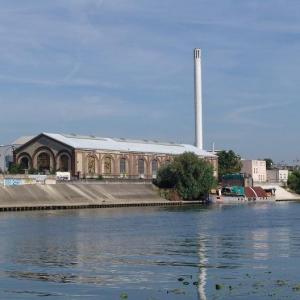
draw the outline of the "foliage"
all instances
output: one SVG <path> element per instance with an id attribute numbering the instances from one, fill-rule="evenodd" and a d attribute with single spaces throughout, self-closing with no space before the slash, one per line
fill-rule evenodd
<path id="1" fill-rule="evenodd" d="M 231 150 L 227 151 L 223 150 L 218 153 L 218 167 L 219 179 L 221 179 L 223 175 L 227 174 L 238 173 L 241 171 L 242 165 L 241 161 L 241 157 Z"/>
<path id="2" fill-rule="evenodd" d="M 288 183 L 287 183 L 289 188 L 295 192 L 299 194 L 300 194 L 300 171 L 294 171 L 289 175 L 288 179 Z"/>
<path id="3" fill-rule="evenodd" d="M 39 173 L 38 170 L 34 169 L 36 168 L 31 168 L 28 170 L 28 174 L 35 175 Z"/>
<path id="4" fill-rule="evenodd" d="M 24 173 L 24 171 L 21 165 L 19 164 L 11 163 L 9 166 L 8 170 L 9 174 L 20 174 Z"/>
<path id="5" fill-rule="evenodd" d="M 176 157 L 174 161 L 163 167 L 158 170 L 158 173 L 156 183 L 160 188 L 175 188 L 181 197 L 185 200 L 195 200 L 203 198 L 214 187 L 215 183 L 215 179 L 213 175 L 213 168 L 211 164 L 200 158 L 193 153 L 187 152 L 183 154 Z"/>
<path id="6" fill-rule="evenodd" d="M 166 189 L 174 188 L 177 182 L 177 178 L 176 171 L 172 163 L 168 163 L 168 164 L 163 166 L 158 170 L 157 179 L 154 180 L 154 184 L 155 184 L 161 188 Z"/>
<path id="7" fill-rule="evenodd" d="M 266 162 L 266 168 L 267 170 L 271 170 L 273 167 L 274 162 L 273 161 L 271 158 L 266 158 L 264 159 Z"/>

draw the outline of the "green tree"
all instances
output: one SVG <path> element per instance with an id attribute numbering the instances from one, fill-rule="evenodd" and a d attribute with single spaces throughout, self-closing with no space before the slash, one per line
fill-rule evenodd
<path id="1" fill-rule="evenodd" d="M 264 159 L 266 162 L 266 168 L 267 170 L 271 170 L 273 167 L 274 162 L 273 161 L 271 158 L 266 158 Z"/>
<path id="2" fill-rule="evenodd" d="M 159 169 L 157 178 L 156 183 L 159 187 L 164 188 L 175 188 L 181 197 L 185 200 L 197 200 L 202 198 L 209 193 L 209 192 L 215 185 L 215 179 L 213 175 L 213 168 L 211 164 L 200 158 L 193 153 L 187 152 L 183 154 L 176 157 L 173 162 Z"/>
<path id="3" fill-rule="evenodd" d="M 218 167 L 219 179 L 221 179 L 223 175 L 227 174 L 238 173 L 241 171 L 242 164 L 241 161 L 241 157 L 231 150 L 227 151 L 223 150 L 218 153 Z"/>
<path id="4" fill-rule="evenodd" d="M 288 180 L 288 182 L 287 183 L 289 188 L 295 192 L 299 194 L 300 194 L 300 171 L 294 171 L 289 175 Z"/>

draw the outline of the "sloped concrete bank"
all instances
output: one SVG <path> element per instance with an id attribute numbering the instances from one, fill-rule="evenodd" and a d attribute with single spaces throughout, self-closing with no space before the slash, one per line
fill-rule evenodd
<path id="1" fill-rule="evenodd" d="M 276 189 L 275 196 L 276 201 L 299 201 L 300 199 L 300 195 L 288 191 L 281 186 L 279 185 L 281 184 L 276 183 L 270 184 L 272 183 L 266 183 L 264 184 L 260 184 L 263 188 L 267 188 L 269 189 L 274 188 Z"/>
<path id="2" fill-rule="evenodd" d="M 0 187 L 0 211 L 13 211 L 36 210 L 66 209 L 89 208 L 123 207 L 136 206 L 182 205 L 187 202 L 175 201 L 169 201 L 160 197 L 156 189 L 152 184 L 123 183 L 108 183 L 104 184 L 98 183 L 65 183 L 53 185 L 28 185 L 9 187 Z"/>

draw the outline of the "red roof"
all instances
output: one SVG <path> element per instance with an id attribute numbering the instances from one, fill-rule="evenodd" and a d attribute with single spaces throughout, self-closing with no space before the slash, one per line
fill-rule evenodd
<path id="1" fill-rule="evenodd" d="M 248 198 L 267 198 L 268 196 L 266 192 L 264 191 L 262 187 L 245 187 L 245 196 Z"/>

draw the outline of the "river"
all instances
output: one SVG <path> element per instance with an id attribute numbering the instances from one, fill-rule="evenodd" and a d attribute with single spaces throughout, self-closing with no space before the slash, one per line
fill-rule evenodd
<path id="1" fill-rule="evenodd" d="M 33 212 L 0 213 L 1 242 L 0 247 L 0 299 L 36 299 L 43 297 L 50 299 L 113 299 L 144 300 L 187 299 L 296 299 L 300 297 L 300 280 L 299 276 L 300 258 L 300 203 L 287 202 L 279 203 L 198 207 L 117 208 L 107 209 Z"/>

